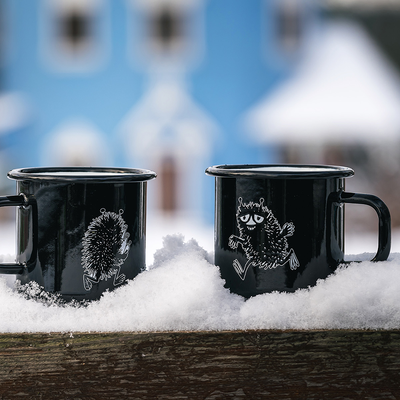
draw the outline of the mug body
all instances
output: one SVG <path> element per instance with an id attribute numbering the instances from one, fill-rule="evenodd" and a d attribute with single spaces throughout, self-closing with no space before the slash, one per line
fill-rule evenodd
<path id="1" fill-rule="evenodd" d="M 17 213 L 17 262 L 29 264 L 25 273 L 16 277 L 24 284 L 35 281 L 47 291 L 58 294 L 65 300 L 96 300 L 107 290 L 113 290 L 133 278 L 145 268 L 146 189 L 146 181 L 155 177 L 153 172 L 145 170 L 102 168 L 29 168 L 11 171 L 8 176 L 17 180 L 17 192 L 34 199 L 34 206 L 19 207 Z M 29 262 L 33 257 L 35 262 Z"/>
<path id="2" fill-rule="evenodd" d="M 270 165 L 261 166 L 242 165 L 244 166 L 218 166 L 207 169 L 207 174 L 215 176 L 216 184 L 215 217 L 215 263 L 220 269 L 222 277 L 232 292 L 248 297 L 263 293 L 275 291 L 291 292 L 315 284 L 318 279 L 327 277 L 344 258 L 344 214 L 343 205 L 329 200 L 333 194 L 344 190 L 344 177 L 353 175 L 353 171 L 347 167 Z"/>

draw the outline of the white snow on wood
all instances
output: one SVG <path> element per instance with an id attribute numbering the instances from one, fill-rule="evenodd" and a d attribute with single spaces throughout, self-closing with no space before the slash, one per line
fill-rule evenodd
<path id="1" fill-rule="evenodd" d="M 373 263 L 369 261 L 375 248 L 371 245 L 370 252 L 349 257 L 363 261 L 340 268 L 327 279 L 318 281 L 317 286 L 292 293 L 270 293 L 257 296 L 247 300 L 226 290 L 217 268 L 212 262 L 212 227 L 197 229 L 187 221 L 173 224 L 158 224 L 149 226 L 148 251 L 152 253 L 150 268 L 122 287 L 112 292 L 106 292 L 99 301 L 93 302 L 87 307 L 61 307 L 54 304 L 25 299 L 14 290 L 12 280 L 5 276 L 0 277 L 0 332 L 80 332 L 197 330 L 271 329 L 400 329 L 400 253 L 391 253 L 389 261 Z M 2 224 L 1 237 L 1 251 L 11 250 L 11 232 Z M 399 250 L 400 235 L 394 234 L 394 249 Z M 364 237 L 358 237 L 356 247 L 362 248 Z M 159 237 L 166 231 L 170 232 L 162 243 Z M 180 233 L 172 234 L 182 231 L 189 235 L 187 241 Z"/>

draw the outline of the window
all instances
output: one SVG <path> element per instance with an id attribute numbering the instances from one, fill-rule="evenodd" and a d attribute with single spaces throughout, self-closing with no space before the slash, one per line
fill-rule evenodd
<path id="1" fill-rule="evenodd" d="M 148 25 L 149 27 L 149 36 L 152 46 L 156 51 L 169 52 L 180 50 L 185 46 L 185 35 L 184 16 L 182 12 L 177 9 L 167 5 L 162 5 L 151 13 L 150 12 Z"/>
<path id="2" fill-rule="evenodd" d="M 44 9 L 41 13 L 41 49 L 47 65 L 63 72 L 82 71 L 92 70 L 101 66 L 108 52 L 109 42 L 109 26 L 107 9 L 104 0 L 43 0 Z"/>
<path id="3" fill-rule="evenodd" d="M 302 31 L 302 22 L 300 6 L 297 0 L 279 0 L 277 3 L 277 36 L 280 47 L 286 52 L 290 53 L 298 50 L 301 41 Z"/>
<path id="4" fill-rule="evenodd" d="M 55 27 L 57 31 L 60 43 L 63 47 L 65 51 L 69 51 L 75 54 L 87 50 L 93 45 L 94 37 L 93 27 L 94 19 L 90 12 L 82 9 L 72 7 L 60 13 L 56 22 Z"/>
<path id="5" fill-rule="evenodd" d="M 204 38 L 204 8 L 202 3 L 197 0 L 156 0 L 127 0 L 128 7 L 128 37 L 127 44 L 128 56 L 133 65 L 153 69 L 190 67 L 199 61 L 203 54 Z"/>
<path id="6" fill-rule="evenodd" d="M 93 24 L 93 18 L 90 13 L 82 9 L 72 7 L 72 8 L 66 10 L 58 15 L 58 21 L 56 21 L 56 27 L 61 45 L 64 47 L 66 51 L 70 51 L 75 53 L 80 51 L 84 51 L 90 46 L 94 39 Z"/>

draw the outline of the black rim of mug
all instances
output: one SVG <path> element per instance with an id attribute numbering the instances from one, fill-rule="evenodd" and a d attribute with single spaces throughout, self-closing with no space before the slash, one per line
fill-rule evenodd
<path id="1" fill-rule="evenodd" d="M 354 170 L 348 167 L 341 166 L 325 165 L 287 164 L 243 164 L 241 165 L 218 165 L 210 167 L 205 170 L 206 174 L 217 177 L 237 178 L 241 177 L 256 178 L 295 179 L 319 179 L 317 178 L 349 177 L 354 175 Z"/>
<path id="2" fill-rule="evenodd" d="M 7 173 L 8 178 L 16 180 L 45 181 L 70 182 L 105 182 L 109 183 L 125 181 L 140 182 L 150 180 L 156 177 L 156 173 L 150 170 L 144 169 L 121 168 L 109 167 L 33 167 L 31 168 L 23 168 L 11 170 Z"/>

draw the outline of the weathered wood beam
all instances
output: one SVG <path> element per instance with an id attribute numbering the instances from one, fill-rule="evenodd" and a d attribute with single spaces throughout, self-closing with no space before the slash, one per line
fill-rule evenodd
<path id="1" fill-rule="evenodd" d="M 344 330 L 322 331 L 278 331 L 260 330 L 253 331 L 133 333 L 112 333 L 0 334 L 0 399 L 138 399 L 143 400 L 152 399 L 321 399 L 400 399 L 400 331 L 358 331 Z"/>

